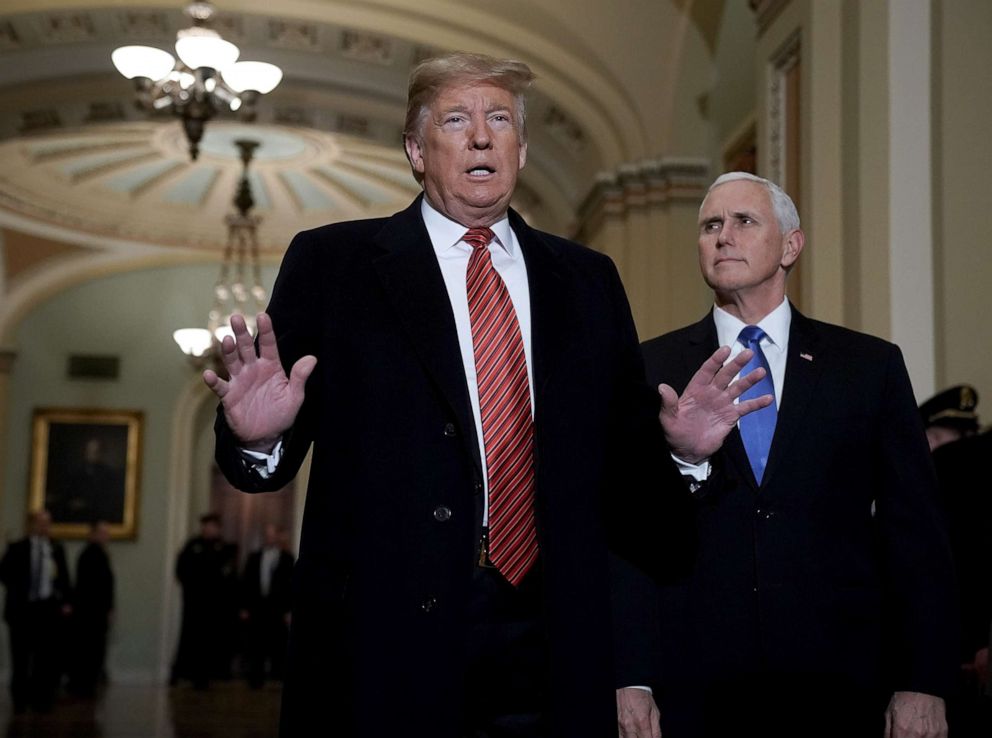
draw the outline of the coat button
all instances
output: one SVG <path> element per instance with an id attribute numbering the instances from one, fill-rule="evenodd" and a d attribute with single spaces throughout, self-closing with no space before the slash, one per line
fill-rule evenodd
<path id="1" fill-rule="evenodd" d="M 432 597 L 426 597 L 421 604 L 421 609 L 426 613 L 430 612 L 436 607 L 437 603 L 436 598 Z"/>
<path id="2" fill-rule="evenodd" d="M 438 522 L 446 522 L 452 517 L 452 511 L 447 506 L 441 505 L 434 509 L 433 514 L 434 519 Z"/>
<path id="3" fill-rule="evenodd" d="M 483 486 L 482 481 L 477 479 L 474 484 L 474 487 L 475 493 L 481 493 L 483 490 Z"/>
<path id="4" fill-rule="evenodd" d="M 455 427 L 453 423 L 445 424 L 443 433 L 445 437 L 453 437 L 456 435 L 456 431 Z"/>

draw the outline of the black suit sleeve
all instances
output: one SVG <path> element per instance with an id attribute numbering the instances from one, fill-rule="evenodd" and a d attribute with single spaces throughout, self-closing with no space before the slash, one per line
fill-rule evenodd
<path id="1" fill-rule="evenodd" d="M 945 696 L 953 689 L 956 667 L 957 619 L 954 604 L 956 600 L 950 548 L 936 493 L 937 483 L 907 371 L 900 351 L 893 345 L 887 367 L 878 452 L 880 463 L 876 512 L 889 607 L 888 617 L 893 627 L 888 629 L 893 689 Z"/>
<path id="2" fill-rule="evenodd" d="M 684 570 L 694 551 L 687 533 L 692 530 L 691 503 L 687 488 L 671 457 L 659 420 L 660 400 L 656 390 L 647 384 L 635 327 L 619 277 L 614 268 L 612 272 L 614 302 L 622 330 L 618 346 L 618 397 L 614 436 L 619 442 L 615 445 L 607 512 L 612 551 L 610 569 L 612 583 L 611 604 L 613 614 L 616 673 L 616 686 L 657 686 L 657 670 L 660 662 L 659 609 L 656 579 L 667 579 Z"/>
<path id="3" fill-rule="evenodd" d="M 238 449 L 238 443 L 226 423 L 222 407 L 218 407 L 215 425 L 216 445 L 216 460 L 227 478 L 236 488 L 249 492 L 278 490 L 285 486 L 295 475 L 306 456 L 313 438 L 314 408 L 319 406 L 318 394 L 323 367 L 319 359 L 320 314 L 319 305 L 320 284 L 316 284 L 318 249 L 308 233 L 300 233 L 293 239 L 281 266 L 267 311 L 272 319 L 282 364 L 288 374 L 297 359 L 309 354 L 318 356 L 318 363 L 306 386 L 306 398 L 293 426 L 283 436 L 283 457 L 272 476 L 263 477 L 248 464 Z"/>

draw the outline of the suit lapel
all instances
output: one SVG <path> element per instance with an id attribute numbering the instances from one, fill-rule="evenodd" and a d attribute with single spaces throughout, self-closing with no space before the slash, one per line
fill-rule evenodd
<path id="1" fill-rule="evenodd" d="M 481 469 L 476 432 L 453 314 L 442 274 L 421 215 L 421 199 L 419 196 L 410 207 L 389 219 L 374 240 L 384 253 L 372 261 L 387 299 L 392 305 L 401 324 L 409 335 L 420 359 L 439 392 L 451 409 L 466 448 L 481 474 Z"/>
<path id="2" fill-rule="evenodd" d="M 781 398 L 775 432 L 764 477 L 764 484 L 771 479 L 787 454 L 790 443 L 801 432 L 809 403 L 814 395 L 814 389 L 825 363 L 820 354 L 822 348 L 820 336 L 813 323 L 792 306 L 792 317 L 786 361 L 784 389 Z"/>
<path id="3" fill-rule="evenodd" d="M 559 366 L 570 340 L 569 321 L 569 310 L 570 298 L 565 287 L 565 280 L 562 270 L 560 248 L 529 227 L 517 213 L 511 210 L 509 214 L 511 226 L 522 251 L 526 263 L 531 317 L 531 335 L 536 423 L 544 409 L 543 399 L 549 380 Z"/>
<path id="4" fill-rule="evenodd" d="M 711 313 L 693 327 L 689 340 L 689 348 L 684 355 L 686 366 L 686 378 L 687 382 L 700 367 L 719 347 L 716 327 Z M 722 448 L 724 452 L 737 467 L 741 478 L 747 480 L 752 488 L 757 489 L 757 484 L 738 429 L 735 425 L 724 441 Z"/>

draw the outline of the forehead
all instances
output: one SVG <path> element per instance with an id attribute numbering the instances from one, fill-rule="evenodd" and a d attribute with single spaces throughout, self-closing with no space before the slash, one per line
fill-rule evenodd
<path id="1" fill-rule="evenodd" d="M 704 216 L 725 211 L 739 211 L 744 210 L 756 212 L 767 212 L 772 210 L 771 198 L 766 187 L 759 183 L 746 180 L 735 180 L 719 185 L 707 194 L 701 207 L 701 214 Z"/>
<path id="2" fill-rule="evenodd" d="M 510 91 L 491 83 L 468 83 L 451 84 L 439 90 L 432 103 L 431 107 L 437 110 L 457 108 L 503 108 L 515 110 L 516 104 L 516 99 Z"/>

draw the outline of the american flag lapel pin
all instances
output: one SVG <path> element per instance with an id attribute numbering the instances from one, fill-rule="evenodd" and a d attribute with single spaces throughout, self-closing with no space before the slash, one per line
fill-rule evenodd
<path id="1" fill-rule="evenodd" d="M 800 357 L 801 358 L 807 361 L 811 362 L 813 361 L 813 357 L 810 353 L 804 352 L 799 353 Z"/>

